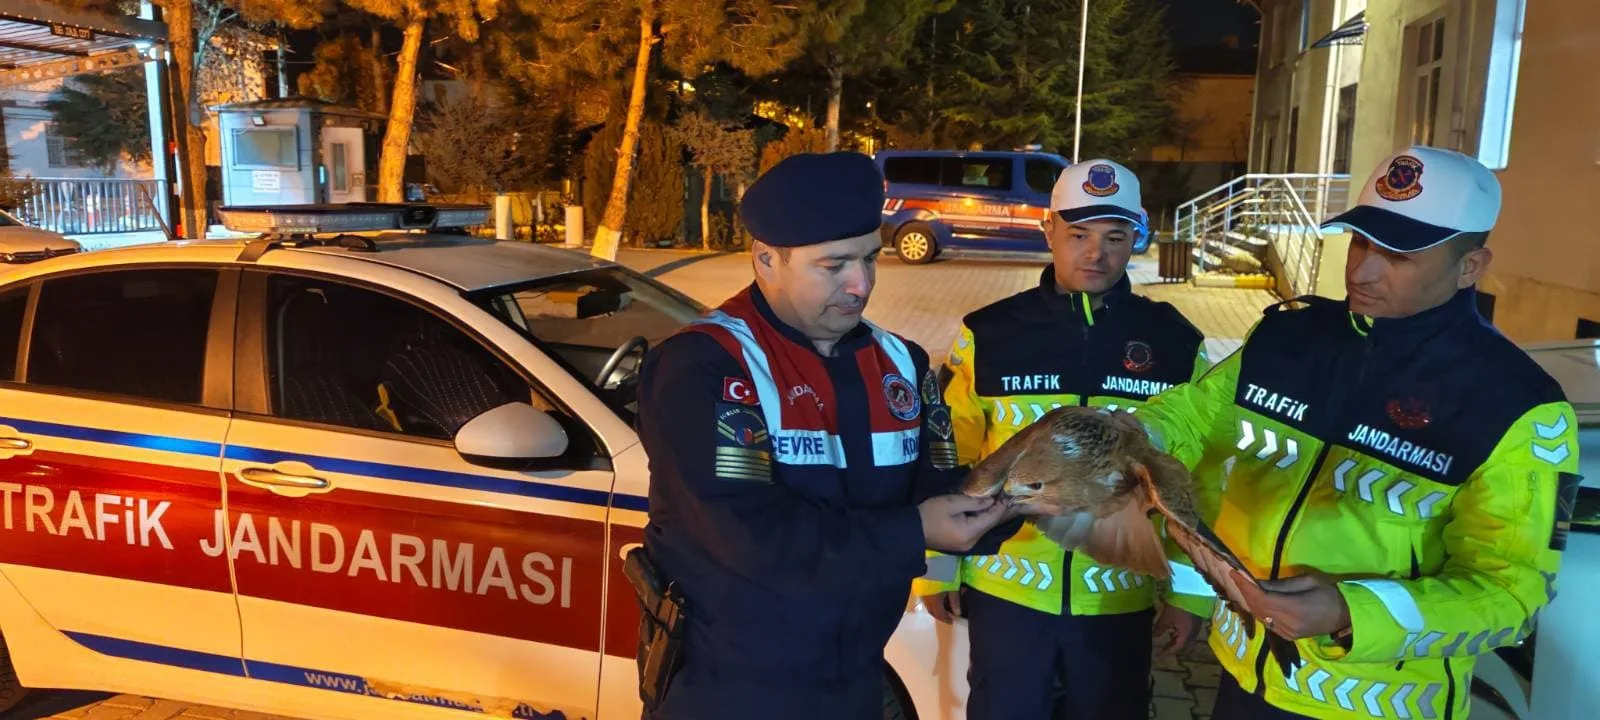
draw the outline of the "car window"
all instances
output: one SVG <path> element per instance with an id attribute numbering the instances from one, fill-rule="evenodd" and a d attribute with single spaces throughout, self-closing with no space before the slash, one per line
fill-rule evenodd
<path id="1" fill-rule="evenodd" d="M 554 277 L 507 288 L 484 291 L 475 299 L 501 320 L 539 343 L 542 348 L 556 356 L 567 368 L 627 416 L 635 402 L 638 362 L 646 349 L 656 346 L 700 315 L 705 308 L 659 284 L 630 271 L 613 267 Z M 602 377 L 613 357 L 625 346 L 631 348 L 618 358 L 610 373 Z"/>
<path id="2" fill-rule="evenodd" d="M 890 157 L 885 160 L 884 167 L 885 179 L 891 183 L 900 183 L 938 185 L 940 181 L 940 172 L 941 162 L 939 157 Z"/>
<path id="3" fill-rule="evenodd" d="M 269 405 L 275 417 L 443 440 L 452 439 L 461 426 L 481 413 L 511 402 L 529 403 L 550 413 L 556 408 L 482 344 L 424 308 L 377 291 L 341 283 L 289 275 L 273 275 L 267 281 L 266 323 Z"/>
<path id="4" fill-rule="evenodd" d="M 942 184 L 948 186 L 977 189 L 1009 190 L 1012 186 L 1012 160 L 1008 158 L 946 158 L 942 166 Z"/>
<path id="5" fill-rule="evenodd" d="M 28 287 L 20 287 L 0 293 L 0 380 L 13 380 L 15 376 L 25 310 L 29 291 Z"/>
<path id="6" fill-rule="evenodd" d="M 208 330 L 219 273 L 206 269 L 139 269 L 110 271 L 51 279 L 42 282 L 33 328 L 25 381 L 29 384 L 122 395 L 142 399 L 195 404 L 201 402 Z"/>
<path id="7" fill-rule="evenodd" d="M 1030 189 L 1037 193 L 1049 195 L 1052 191 L 1058 176 L 1065 168 L 1054 162 L 1041 159 L 1028 159 L 1025 163 L 1025 179 Z"/>

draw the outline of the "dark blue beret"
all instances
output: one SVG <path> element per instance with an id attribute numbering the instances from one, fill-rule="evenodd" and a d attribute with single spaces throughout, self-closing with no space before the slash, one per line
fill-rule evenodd
<path id="1" fill-rule="evenodd" d="M 798 247 L 865 235 L 877 231 L 880 227 L 885 196 L 883 177 L 872 159 L 854 151 L 821 154 L 799 154 L 784 159 L 761 176 L 747 190 L 739 205 L 740 218 L 754 238 L 774 247 Z"/>

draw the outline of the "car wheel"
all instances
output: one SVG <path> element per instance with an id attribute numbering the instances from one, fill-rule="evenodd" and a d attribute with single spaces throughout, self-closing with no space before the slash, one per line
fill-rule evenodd
<path id="1" fill-rule="evenodd" d="M 24 699 L 29 691 L 20 684 L 14 668 L 11 663 L 9 652 L 3 637 L 0 637 L 0 713 L 4 713 L 15 707 Z"/>
<path id="2" fill-rule="evenodd" d="M 938 249 L 934 233 L 929 225 L 919 222 L 906 224 L 896 235 L 895 247 L 898 255 L 902 261 L 912 264 L 921 264 L 929 262 L 936 256 Z"/>
<path id="3" fill-rule="evenodd" d="M 915 720 L 916 716 L 911 704 L 906 690 L 892 671 L 886 669 L 883 678 L 883 720 Z"/>

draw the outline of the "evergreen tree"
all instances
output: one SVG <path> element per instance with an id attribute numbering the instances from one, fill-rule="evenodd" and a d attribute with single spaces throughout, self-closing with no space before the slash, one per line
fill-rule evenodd
<path id="1" fill-rule="evenodd" d="M 403 30 L 403 41 L 397 60 L 388 120 L 381 147 L 377 182 L 379 202 L 400 202 L 403 198 L 403 174 L 415 111 L 418 80 L 418 59 L 421 54 L 424 34 L 429 22 L 438 22 L 457 37 L 469 42 L 477 40 L 480 22 L 495 18 L 499 0 L 345 0 L 348 4 L 389 21 Z"/>
<path id="2" fill-rule="evenodd" d="M 652 77 L 658 77 L 657 62 L 692 79 L 721 61 L 750 76 L 760 76 L 779 70 L 803 50 L 804 35 L 798 7 L 783 0 L 743 0 L 731 3 L 724 0 L 517 0 L 522 11 L 532 18 L 537 29 L 533 65 L 550 75 L 568 79 L 575 74 L 596 80 L 620 80 L 626 74 L 627 100 L 610 192 L 596 232 L 592 254 L 614 259 L 620 240 L 634 178 L 634 164 L 640 153 L 640 131 Z"/>
<path id="3" fill-rule="evenodd" d="M 926 16 L 951 9 L 954 0 L 817 0 L 808 12 L 811 27 L 810 62 L 801 64 L 801 72 L 820 72 L 826 83 L 827 108 L 823 124 L 829 152 L 838 148 L 845 79 L 874 72 L 904 70 L 903 60 L 921 22 Z"/>
<path id="4" fill-rule="evenodd" d="M 108 170 L 124 158 L 136 162 L 150 162 L 151 144 L 146 83 L 141 69 L 129 68 L 103 74 L 76 76 L 70 84 L 63 85 L 43 106 L 51 113 L 61 135 L 65 137 L 67 149 L 95 166 Z"/>
<path id="5" fill-rule="evenodd" d="M 877 78 L 880 114 L 901 140 L 946 147 L 1008 149 L 1034 144 L 1070 157 L 1075 126 L 1080 0 L 960 0 L 949 11 L 930 17 L 920 27 L 906 71 Z M 1084 80 L 1081 157 L 1106 156 L 1124 158 L 1163 139 L 1171 124 L 1175 85 L 1163 9 L 1153 0 L 1091 0 Z"/>

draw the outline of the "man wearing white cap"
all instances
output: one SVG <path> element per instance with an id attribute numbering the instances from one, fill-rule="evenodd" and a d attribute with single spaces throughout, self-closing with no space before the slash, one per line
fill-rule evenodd
<path id="1" fill-rule="evenodd" d="M 1190 597 L 1185 608 L 1212 604 L 1210 645 L 1225 668 L 1213 718 L 1459 718 L 1467 715 L 1475 657 L 1526 637 L 1536 612 L 1551 599 L 1579 479 L 1576 417 L 1556 382 L 1477 313 L 1474 287 L 1492 259 L 1484 244 L 1500 210 L 1500 187 L 1493 173 L 1470 157 L 1444 150 L 1414 146 L 1385 160 L 1361 189 L 1357 205 L 1325 225 L 1351 231 L 1344 301 L 1312 297 L 1270 308 L 1240 349 L 1199 380 L 1160 394 L 1130 420 L 1142 422 L 1156 442 L 1188 465 L 1208 502 L 1211 527 L 1266 590 L 1237 581 L 1249 617 L 1211 599 Z M 1271 633 L 1294 642 L 1298 658 L 1277 662 L 1262 641 Z"/>
<path id="2" fill-rule="evenodd" d="M 1053 407 L 1072 405 L 1133 409 L 1158 390 L 1189 381 L 1207 366 L 1201 334 L 1173 307 L 1132 294 L 1126 271 L 1134 241 L 1148 230 L 1141 206 L 1139 181 L 1127 168 L 1107 160 L 1089 160 L 1065 169 L 1054 184 L 1050 209 L 1043 222 L 1053 261 L 1043 272 L 1038 286 L 968 314 L 946 364 L 951 377 L 942 394 L 951 411 L 959 464 L 972 466 Z M 1144 719 L 1148 714 L 1155 581 L 1120 568 L 1100 566 L 1086 556 L 1065 551 L 1061 545 L 1017 521 L 997 554 L 964 558 L 934 556 L 916 589 L 930 612 L 943 622 L 964 611 L 969 621 L 971 656 L 967 716 L 973 720 L 1048 720 L 1064 709 L 1069 717 L 1101 720 Z"/>

